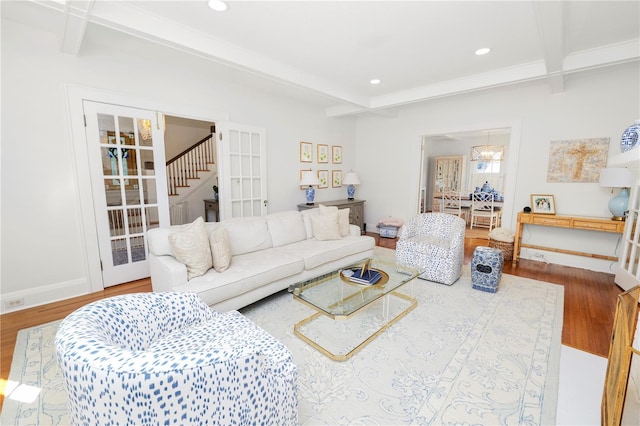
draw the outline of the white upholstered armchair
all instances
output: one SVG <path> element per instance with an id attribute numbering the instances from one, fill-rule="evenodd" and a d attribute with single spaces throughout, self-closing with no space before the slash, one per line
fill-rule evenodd
<path id="1" fill-rule="evenodd" d="M 273 337 L 236 311 L 217 313 L 191 293 L 139 293 L 103 299 L 80 308 L 63 320 L 56 335 L 56 351 L 68 395 L 71 421 L 75 424 L 142 424 L 146 425 L 165 424 L 195 425 L 208 424 L 297 424 L 297 372 L 289 351 Z"/>
<path id="2" fill-rule="evenodd" d="M 412 218 L 401 228 L 396 248 L 396 263 L 416 268 L 422 271 L 418 278 L 449 285 L 453 284 L 461 275 L 464 258 L 464 248 L 465 220 L 457 216 L 444 213 L 424 213 Z"/>

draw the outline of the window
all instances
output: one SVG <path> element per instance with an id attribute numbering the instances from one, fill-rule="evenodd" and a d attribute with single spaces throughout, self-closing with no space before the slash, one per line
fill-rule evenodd
<path id="1" fill-rule="evenodd" d="M 471 147 L 471 185 L 472 189 L 482 186 L 486 181 L 490 184 L 492 188 L 501 193 L 503 192 L 503 187 L 504 175 L 501 169 L 501 165 L 504 158 L 504 146 L 498 145 L 482 145 Z"/>

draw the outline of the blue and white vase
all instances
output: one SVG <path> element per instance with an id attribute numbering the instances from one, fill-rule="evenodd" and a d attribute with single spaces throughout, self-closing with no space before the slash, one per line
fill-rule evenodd
<path id="1" fill-rule="evenodd" d="M 620 146 L 623 153 L 628 151 L 639 146 L 640 142 L 639 138 L 640 136 L 640 120 L 636 120 L 633 125 L 629 126 L 623 133 L 621 137 Z"/>
<path id="2" fill-rule="evenodd" d="M 309 185 L 305 192 L 307 203 L 307 205 L 313 205 L 314 203 L 315 191 L 313 187 Z"/>

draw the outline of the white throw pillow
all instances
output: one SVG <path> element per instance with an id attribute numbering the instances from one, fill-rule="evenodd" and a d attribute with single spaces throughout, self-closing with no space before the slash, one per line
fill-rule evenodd
<path id="1" fill-rule="evenodd" d="M 219 227 L 210 234 L 209 239 L 212 254 L 213 266 L 217 272 L 223 272 L 227 270 L 231 262 L 232 256 L 231 246 L 227 230 L 223 226 Z"/>
<path id="2" fill-rule="evenodd" d="M 350 231 L 350 223 L 349 218 L 350 212 L 350 208 L 347 208 L 338 210 L 338 222 L 341 236 L 344 237 L 349 235 Z"/>
<path id="3" fill-rule="evenodd" d="M 342 238 L 338 222 L 338 215 L 337 212 L 332 214 L 322 214 L 311 216 L 311 220 L 314 238 L 318 240 L 334 240 Z"/>
<path id="4" fill-rule="evenodd" d="M 319 208 L 320 214 L 325 215 L 330 215 L 336 213 L 338 214 L 338 221 L 340 233 L 342 237 L 349 235 L 350 227 L 349 228 L 350 223 L 349 220 L 350 208 L 340 209 L 336 206 L 325 206 L 320 203 Z"/>
<path id="5" fill-rule="evenodd" d="M 173 254 L 178 261 L 184 264 L 187 268 L 187 278 L 188 280 L 205 274 L 212 266 L 212 256 L 207 234 L 202 217 L 198 217 L 194 222 L 183 229 L 173 232 L 168 236 Z"/>
<path id="6" fill-rule="evenodd" d="M 320 204 L 319 206 L 319 210 L 321 214 L 326 215 L 328 215 L 339 212 L 338 211 L 338 207 L 336 206 L 327 206 Z"/>

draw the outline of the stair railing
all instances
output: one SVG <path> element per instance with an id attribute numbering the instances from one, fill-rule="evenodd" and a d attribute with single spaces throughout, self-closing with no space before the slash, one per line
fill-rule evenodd
<path id="1" fill-rule="evenodd" d="M 198 179 L 198 171 L 208 171 L 209 164 L 215 164 L 215 134 L 210 134 L 173 158 L 166 162 L 168 193 L 170 195 L 178 195 L 177 188 L 184 187 L 188 187 L 188 179 Z"/>

